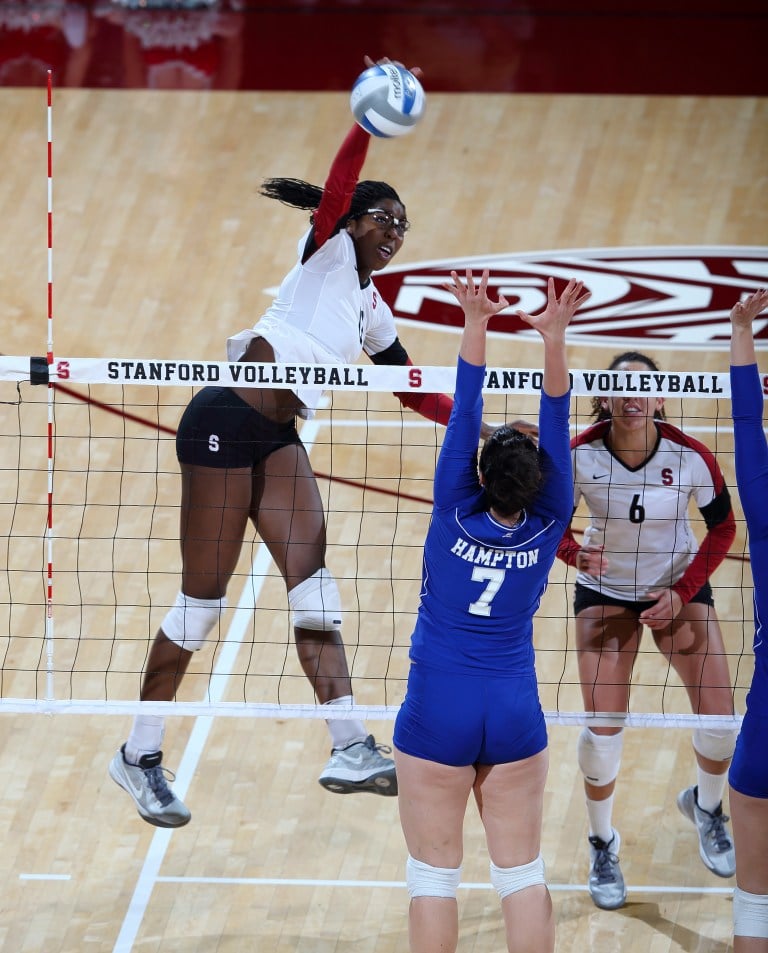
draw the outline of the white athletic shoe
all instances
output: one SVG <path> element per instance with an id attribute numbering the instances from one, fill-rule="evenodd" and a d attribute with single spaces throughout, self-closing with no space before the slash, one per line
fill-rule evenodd
<path id="1" fill-rule="evenodd" d="M 109 773 L 113 780 L 127 792 L 135 802 L 138 812 L 143 819 L 154 826 L 166 828 L 175 828 L 183 826 L 191 820 L 191 814 L 183 802 L 176 797 L 166 782 L 166 773 L 171 781 L 175 776 L 161 766 L 162 756 L 161 751 L 143 756 L 137 765 L 126 762 L 124 752 L 124 744 L 109 764 Z"/>
<path id="2" fill-rule="evenodd" d="M 723 814 L 721 803 L 712 814 L 700 808 L 697 801 L 697 787 L 689 787 L 678 794 L 677 803 L 680 811 L 696 825 L 699 841 L 700 856 L 706 867 L 715 874 L 725 878 L 733 876 L 736 871 L 734 846 L 725 826 L 730 817 Z"/>
<path id="3" fill-rule="evenodd" d="M 620 837 L 617 831 L 613 828 L 613 836 L 607 843 L 596 836 L 589 836 L 591 863 L 588 882 L 589 892 L 596 906 L 603 909 L 611 910 L 620 908 L 625 904 L 627 895 L 625 883 L 619 862 Z"/>
<path id="4" fill-rule="evenodd" d="M 397 795 L 397 783 L 394 762 L 382 756 L 381 752 L 390 753 L 392 748 L 376 744 L 374 737 L 370 734 L 363 742 L 357 742 L 340 749 L 332 749 L 331 756 L 318 780 L 321 785 L 331 792 L 343 794 L 361 792 L 369 792 L 387 796 Z"/>

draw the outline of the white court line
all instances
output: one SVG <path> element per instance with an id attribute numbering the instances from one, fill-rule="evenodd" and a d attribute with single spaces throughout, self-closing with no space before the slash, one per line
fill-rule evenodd
<path id="1" fill-rule="evenodd" d="M 208 693 L 208 701 L 222 701 L 246 629 L 256 608 L 258 597 L 271 562 L 271 556 L 262 541 L 257 548 L 250 575 L 241 594 L 223 646 L 213 672 Z M 159 828 L 153 836 L 127 911 L 113 949 L 113 953 L 130 953 L 148 905 L 154 885 L 159 881 L 159 870 L 170 842 L 172 830 Z M 199 763 L 213 723 L 213 716 L 199 716 L 196 720 L 181 760 L 174 784 L 175 793 L 183 801 Z M 301 431 L 302 442 L 309 453 L 316 437 L 319 424 L 315 419 L 304 424 Z"/>
<path id="2" fill-rule="evenodd" d="M 41 874 L 23 873 L 19 873 L 19 880 L 42 881 L 71 881 L 71 875 L 67 874 L 39 873 Z"/>
<path id="3" fill-rule="evenodd" d="M 156 882 L 186 884 L 266 886 L 350 888 L 399 888 L 406 889 L 406 881 L 346 880 L 337 880 L 290 878 L 206 877 L 159 876 Z M 734 887 L 710 887 L 659 885 L 630 885 L 626 888 L 634 896 L 645 893 L 677 895 L 681 894 L 694 895 L 731 895 Z M 584 884 L 548 883 L 547 886 L 550 892 L 566 893 L 571 892 L 588 892 L 588 887 Z M 475 882 L 461 882 L 458 889 L 473 890 L 493 890 L 491 883 Z"/>

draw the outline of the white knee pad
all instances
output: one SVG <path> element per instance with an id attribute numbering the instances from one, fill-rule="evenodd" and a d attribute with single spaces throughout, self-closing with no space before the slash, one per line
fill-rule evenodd
<path id="1" fill-rule="evenodd" d="M 612 735 L 597 735 L 586 727 L 580 733 L 577 745 L 578 764 L 586 781 L 595 786 L 602 787 L 614 781 L 618 775 L 620 766 L 623 747 L 623 731 Z"/>
<path id="2" fill-rule="evenodd" d="M 768 895 L 757 895 L 749 893 L 736 887 L 733 894 L 733 912 L 734 936 L 768 938 Z"/>
<path id="3" fill-rule="evenodd" d="M 532 886 L 546 884 L 545 875 L 545 867 L 543 859 L 540 855 L 528 864 L 510 868 L 500 868 L 490 861 L 490 881 L 502 901 L 506 896 Z"/>
<path id="4" fill-rule="evenodd" d="M 738 729 L 728 729 L 720 730 L 695 728 L 693 732 L 693 748 L 702 756 L 713 761 L 724 761 L 732 758 L 735 748 L 738 733 Z"/>
<path id="5" fill-rule="evenodd" d="M 293 627 L 322 631 L 330 631 L 340 629 L 342 624 L 341 600 L 336 581 L 328 569 L 322 568 L 288 592 L 289 605 L 293 611 Z"/>
<path id="6" fill-rule="evenodd" d="M 436 868 L 415 859 L 409 855 L 406 866 L 406 885 L 411 898 L 420 897 L 430 897 L 455 898 L 461 878 L 461 868 Z"/>
<path id="7" fill-rule="evenodd" d="M 209 600 L 197 599 L 179 592 L 173 606 L 166 615 L 161 625 L 162 630 L 168 639 L 187 651 L 198 651 L 203 647 L 209 634 L 217 624 L 227 604 L 226 597 Z"/>

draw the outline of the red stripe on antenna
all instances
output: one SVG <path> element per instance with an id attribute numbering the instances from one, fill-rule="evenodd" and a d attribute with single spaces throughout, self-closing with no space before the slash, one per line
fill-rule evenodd
<path id="1" fill-rule="evenodd" d="M 48 447 L 47 542 L 47 588 L 46 639 L 47 669 L 46 674 L 46 695 L 51 700 L 54 696 L 54 657 L 53 580 L 53 479 L 54 457 L 54 407 L 55 391 L 50 378 L 47 389 L 48 405 L 47 443 Z M 47 160 L 48 178 L 47 182 L 48 204 L 47 213 L 48 251 L 48 277 L 47 362 L 49 367 L 53 367 L 53 273 L 52 269 L 53 251 L 52 174 L 53 159 L 52 149 L 52 71 L 48 69 L 47 84 Z"/>

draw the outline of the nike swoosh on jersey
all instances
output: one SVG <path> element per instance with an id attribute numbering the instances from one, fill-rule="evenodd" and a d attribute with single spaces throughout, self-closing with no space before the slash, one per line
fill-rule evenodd
<path id="1" fill-rule="evenodd" d="M 598 480 L 603 479 L 609 477 L 610 474 L 606 473 L 598 474 L 594 474 L 593 472 L 592 479 L 594 480 Z"/>

